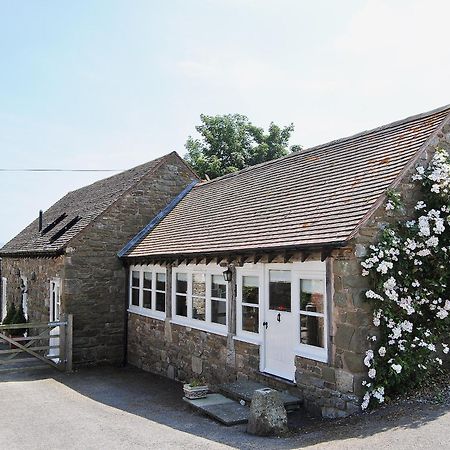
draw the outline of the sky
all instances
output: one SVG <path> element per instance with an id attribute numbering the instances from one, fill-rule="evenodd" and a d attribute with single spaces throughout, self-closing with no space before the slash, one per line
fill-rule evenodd
<path id="1" fill-rule="evenodd" d="M 187 137 L 194 134 L 201 114 L 243 113 L 256 125 L 266 128 L 272 121 L 280 125 L 295 124 L 295 130 L 290 143 L 309 147 L 439 107 L 450 103 L 450 50 L 448 35 L 449 0 L 183 0 L 78 0 L 0 0 L 0 169 L 43 168 L 125 170 L 175 150 L 183 156 Z M 46 173 L 0 172 L 0 243 L 6 242 L 66 193 L 111 174 L 70 172 Z"/>

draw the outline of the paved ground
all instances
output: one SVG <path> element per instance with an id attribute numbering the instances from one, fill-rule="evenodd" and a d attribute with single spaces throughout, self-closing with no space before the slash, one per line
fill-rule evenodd
<path id="1" fill-rule="evenodd" d="M 450 406 L 412 403 L 393 406 L 346 420 L 336 421 L 314 421 L 310 419 L 293 418 L 302 428 L 286 438 L 258 438 L 246 435 L 244 425 L 226 428 L 194 412 L 181 400 L 182 389 L 180 384 L 130 368 L 119 369 L 104 368 L 85 370 L 72 374 L 60 374 L 53 371 L 43 371 L 32 374 L 4 374 L 0 376 L 0 449 L 167 449 L 286 449 L 310 447 L 314 448 L 385 449 L 431 449 L 450 448 Z"/>

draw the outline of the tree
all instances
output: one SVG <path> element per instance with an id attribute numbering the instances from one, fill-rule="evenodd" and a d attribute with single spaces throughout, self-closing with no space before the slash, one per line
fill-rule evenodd
<path id="1" fill-rule="evenodd" d="M 239 114 L 229 114 L 216 116 L 200 115 L 202 125 L 196 126 L 197 131 L 202 137 L 195 139 L 190 135 L 185 145 L 187 152 L 185 159 L 201 177 L 215 178 L 225 174 L 235 172 L 246 167 L 285 156 L 291 151 L 299 150 L 300 146 L 287 147 L 294 126 L 293 124 L 283 128 L 271 122 L 267 134 L 263 129 L 252 124 L 247 117 Z"/>

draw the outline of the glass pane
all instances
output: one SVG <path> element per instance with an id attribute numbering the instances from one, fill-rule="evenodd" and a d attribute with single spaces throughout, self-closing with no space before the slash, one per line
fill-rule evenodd
<path id="1" fill-rule="evenodd" d="M 135 306 L 139 306 L 139 289 L 136 288 L 132 288 L 131 291 L 131 304 Z"/>
<path id="2" fill-rule="evenodd" d="M 187 274 L 183 273 L 177 273 L 176 276 L 176 292 L 179 293 L 187 293 Z"/>
<path id="3" fill-rule="evenodd" d="M 300 280 L 300 309 L 305 311 L 324 313 L 324 280 Z"/>
<path id="4" fill-rule="evenodd" d="M 165 310 L 165 293 L 161 292 L 156 292 L 156 310 L 164 312 Z"/>
<path id="5" fill-rule="evenodd" d="M 227 282 L 224 279 L 222 275 L 212 275 L 211 296 L 217 298 L 221 298 L 226 299 L 226 286 Z"/>
<path id="6" fill-rule="evenodd" d="M 206 320 L 206 316 L 205 305 L 206 305 L 205 298 L 197 297 L 193 297 L 192 300 L 192 316 L 194 319 L 201 320 Z"/>
<path id="7" fill-rule="evenodd" d="M 143 275 L 143 282 L 144 286 L 143 287 L 147 289 L 151 289 L 152 285 L 152 273 L 150 272 L 144 272 Z"/>
<path id="8" fill-rule="evenodd" d="M 156 290 L 166 291 L 166 274 L 164 273 L 156 273 Z"/>
<path id="9" fill-rule="evenodd" d="M 301 343 L 323 348 L 324 348 L 324 317 L 318 317 L 314 316 L 300 315 L 300 341 Z"/>
<path id="10" fill-rule="evenodd" d="M 139 271 L 132 271 L 132 286 L 135 287 L 139 287 Z"/>
<path id="11" fill-rule="evenodd" d="M 183 316 L 187 317 L 187 300 L 186 296 L 177 295 L 176 298 L 176 315 Z"/>
<path id="12" fill-rule="evenodd" d="M 284 311 L 291 312 L 291 272 L 289 271 L 269 270 L 269 308 L 272 310 Z"/>
<path id="13" fill-rule="evenodd" d="M 242 309 L 242 329 L 249 332 L 258 333 L 259 331 L 259 308 L 255 307 L 243 306 Z"/>
<path id="14" fill-rule="evenodd" d="M 246 303 L 259 304 L 259 277 L 255 276 L 243 276 L 242 297 L 242 302 Z"/>
<path id="15" fill-rule="evenodd" d="M 192 295 L 195 296 L 202 296 L 204 297 L 206 295 L 206 291 L 205 274 L 201 273 L 194 273 L 193 275 L 192 288 Z"/>
<path id="16" fill-rule="evenodd" d="M 146 308 L 151 309 L 151 291 L 149 290 L 143 290 L 143 307 Z"/>
<path id="17" fill-rule="evenodd" d="M 226 301 L 211 300 L 211 322 L 226 325 Z"/>

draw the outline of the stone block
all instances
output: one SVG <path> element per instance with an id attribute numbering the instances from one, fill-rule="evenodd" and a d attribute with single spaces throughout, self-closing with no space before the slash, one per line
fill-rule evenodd
<path id="1" fill-rule="evenodd" d="M 192 372 L 198 375 L 200 375 L 203 371 L 203 362 L 201 358 L 194 356 L 192 356 Z"/>
<path id="2" fill-rule="evenodd" d="M 342 324 L 338 324 L 336 328 L 335 341 L 336 346 L 342 349 L 348 349 L 353 336 L 355 332 L 355 327 L 350 325 Z"/>
<path id="3" fill-rule="evenodd" d="M 362 372 L 364 367 L 363 362 L 363 357 L 361 354 L 357 354 L 352 352 L 347 351 L 343 353 L 343 356 L 344 368 L 348 370 L 349 372 L 356 373 Z"/>
<path id="4" fill-rule="evenodd" d="M 287 424 L 287 414 L 280 395 L 278 391 L 268 388 L 263 388 L 255 391 L 252 398 L 248 423 L 247 428 L 248 433 L 260 436 L 283 435 L 288 431 Z"/>
<path id="5" fill-rule="evenodd" d="M 333 367 L 329 367 L 327 366 L 322 368 L 322 379 L 330 383 L 334 383 L 335 381 L 335 370 Z"/>
<path id="6" fill-rule="evenodd" d="M 352 393 L 354 390 L 354 376 L 350 373 L 343 370 L 336 370 L 336 387 L 339 391 L 347 393 L 347 392 Z"/>

